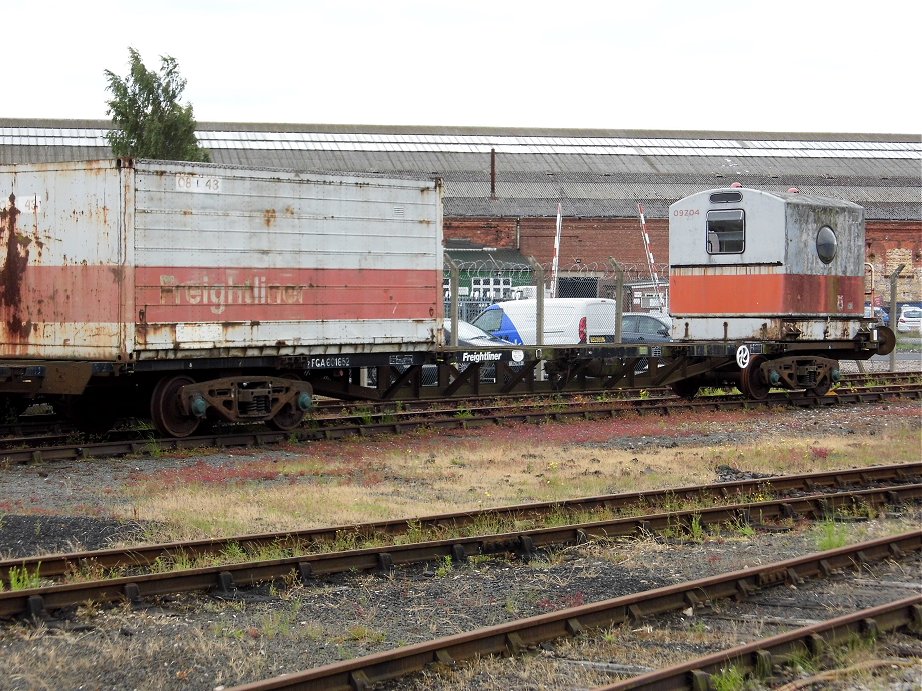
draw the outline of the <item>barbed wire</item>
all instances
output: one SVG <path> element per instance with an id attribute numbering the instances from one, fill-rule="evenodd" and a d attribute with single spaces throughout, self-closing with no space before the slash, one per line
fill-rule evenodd
<path id="1" fill-rule="evenodd" d="M 459 271 L 472 276 L 507 276 L 520 282 L 527 276 L 533 275 L 535 271 L 532 266 L 514 262 L 506 262 L 491 260 L 475 260 L 471 261 L 455 261 Z M 615 279 L 617 269 L 609 262 L 581 262 L 558 267 L 558 275 L 567 276 L 590 276 L 602 279 Z M 649 266 L 645 263 L 620 263 L 627 281 L 641 281 L 649 278 Z M 655 267 L 660 276 L 668 276 L 668 264 L 656 264 Z M 546 277 L 550 275 L 551 264 L 539 264 Z M 447 277 L 451 268 L 446 267 L 445 272 Z"/>

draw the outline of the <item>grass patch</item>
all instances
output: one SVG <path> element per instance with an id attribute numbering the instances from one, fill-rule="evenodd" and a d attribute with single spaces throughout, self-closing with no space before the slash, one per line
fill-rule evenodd
<path id="1" fill-rule="evenodd" d="M 825 519 L 817 528 L 818 535 L 816 541 L 818 550 L 823 551 L 835 549 L 845 546 L 848 541 L 848 533 L 843 524 L 838 523 L 831 519 Z"/>
<path id="2" fill-rule="evenodd" d="M 159 524 L 147 537 L 157 542 L 348 524 L 536 501 L 560 501 L 574 497 L 713 482 L 716 467 L 723 465 L 757 473 L 780 474 L 869 465 L 917 460 L 919 449 L 918 411 L 910 406 L 889 406 L 866 431 L 825 437 L 786 421 L 789 432 L 753 438 L 752 431 L 779 416 L 756 411 L 691 414 L 667 421 L 655 416 L 630 416 L 624 419 L 442 431 L 427 430 L 416 433 L 314 443 L 278 454 L 222 456 L 219 463 L 208 458 L 181 468 L 169 468 L 137 476 L 123 489 L 124 502 L 113 509 L 116 516 Z M 652 510 L 696 510 L 694 503 L 675 496 Z M 548 523 L 602 520 L 611 514 L 575 516 L 563 512 Z M 461 530 L 462 535 L 501 531 L 503 527 L 488 522 Z M 630 447 L 625 442 L 660 438 L 678 441 L 663 447 L 647 442 Z M 772 498 L 768 491 L 760 490 L 747 497 L 728 498 L 727 502 Z M 681 444 L 682 435 L 704 436 L 697 444 Z M 726 442 L 717 447 L 707 438 L 712 434 Z M 637 507 L 640 512 L 649 512 L 652 507 Z"/>
<path id="3" fill-rule="evenodd" d="M 40 587 L 42 580 L 39 575 L 41 563 L 39 562 L 31 573 L 27 567 L 11 567 L 9 570 L 9 589 L 12 591 L 20 591 Z M 2 589 L 2 583 L 0 583 L 0 589 Z"/>

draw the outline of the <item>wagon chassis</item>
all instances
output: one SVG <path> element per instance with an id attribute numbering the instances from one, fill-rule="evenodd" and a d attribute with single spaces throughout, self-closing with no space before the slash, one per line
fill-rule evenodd
<path id="1" fill-rule="evenodd" d="M 452 347 L 432 352 L 401 352 L 336 355 L 274 355 L 119 362 L 0 362 L 0 397 L 20 413 L 26 405 L 41 401 L 66 401 L 65 412 L 91 431 L 103 431 L 117 413 L 125 414 L 124 393 L 131 388 L 160 431 L 178 437 L 190 435 L 204 420 L 265 421 L 278 430 L 294 430 L 311 407 L 314 394 L 353 401 L 394 401 L 524 393 L 610 392 L 623 388 L 670 387 L 679 395 L 691 399 L 702 386 L 735 386 L 752 399 L 763 399 L 771 388 L 804 389 L 821 396 L 839 379 L 839 360 L 862 360 L 888 352 L 889 339 L 871 340 L 871 331 L 853 340 L 824 341 L 678 342 L 649 344 L 524 347 L 472 350 Z M 424 383 L 425 367 L 435 371 L 434 382 Z"/>
<path id="2" fill-rule="evenodd" d="M 805 389 L 822 396 L 838 378 L 838 361 L 843 360 L 865 360 L 876 354 L 886 354 L 880 343 L 865 338 L 858 340 L 811 342 L 774 341 L 770 342 L 715 342 L 553 347 L 509 348 L 480 351 L 445 349 L 411 365 L 376 367 L 373 384 L 363 384 L 361 375 L 355 371 L 332 377 L 318 371 L 307 373 L 316 393 L 345 400 L 387 401 L 521 393 L 605 392 L 618 389 L 671 386 L 679 395 L 691 397 L 703 386 L 736 386 L 752 398 L 763 399 L 770 388 Z M 478 352 L 500 354 L 500 359 L 489 363 L 493 369 L 488 380 L 481 376 L 484 366 L 481 362 L 463 362 L 465 357 Z M 428 365 L 436 367 L 435 383 L 423 384 L 423 368 Z"/>

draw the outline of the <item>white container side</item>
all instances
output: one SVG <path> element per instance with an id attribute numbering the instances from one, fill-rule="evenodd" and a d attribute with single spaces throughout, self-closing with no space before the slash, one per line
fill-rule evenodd
<path id="1" fill-rule="evenodd" d="M 3 300 L 4 326 L 0 328 L 0 356 L 75 359 L 163 359 L 191 357 L 351 353 L 430 348 L 440 332 L 442 313 L 442 190 L 436 181 L 336 175 L 155 161 L 74 163 L 0 167 L 0 184 L 5 198 L 4 239 L 15 236 L 23 252 L 2 270 L 22 278 L 19 294 Z"/>

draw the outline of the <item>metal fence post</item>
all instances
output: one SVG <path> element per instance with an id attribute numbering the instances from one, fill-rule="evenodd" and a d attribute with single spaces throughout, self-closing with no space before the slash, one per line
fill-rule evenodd
<path id="1" fill-rule="evenodd" d="M 616 302 L 615 343 L 621 343 L 622 328 L 623 308 L 624 274 L 624 268 L 616 261 L 612 258 L 608 259 L 613 268 L 616 278 L 615 296 Z"/>
<path id="2" fill-rule="evenodd" d="M 450 275 L 449 280 L 450 301 L 451 341 L 448 345 L 454 347 L 458 345 L 459 294 L 459 279 L 460 271 L 458 265 L 445 253 L 444 258 L 445 263 L 449 266 Z"/>
<path id="3" fill-rule="evenodd" d="M 899 275 L 905 266 L 905 264 L 901 264 L 891 273 L 890 282 L 890 309 L 889 326 L 896 336 L 897 332 L 896 321 L 898 318 L 896 313 L 897 303 L 897 283 Z M 896 346 L 890 354 L 890 372 L 896 372 Z M 871 308 L 873 317 L 873 303 Z"/>
<path id="4" fill-rule="evenodd" d="M 544 309 L 545 287 L 544 283 L 545 275 L 543 267 L 532 257 L 527 257 L 534 273 L 536 294 L 536 319 L 535 326 L 536 332 L 535 336 L 536 340 L 535 343 L 539 350 L 544 341 Z M 537 380 L 543 381 L 545 377 L 544 364 L 543 360 L 537 365 L 535 373 Z"/>
<path id="5" fill-rule="evenodd" d="M 543 267 L 532 257 L 528 258 L 534 272 L 536 291 L 536 345 L 540 346 L 544 344 L 544 321 L 545 313 L 544 309 L 545 289 L 544 281 L 545 279 Z"/>

